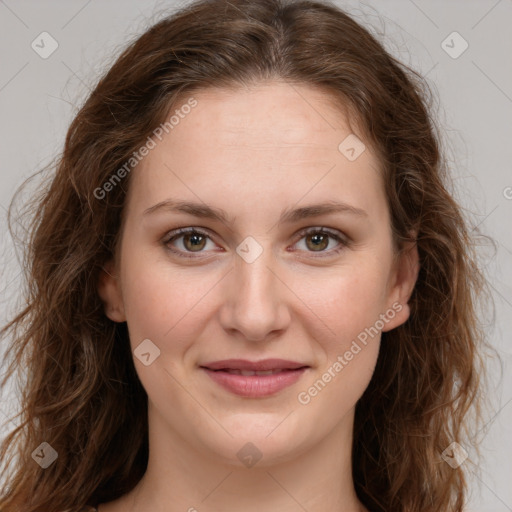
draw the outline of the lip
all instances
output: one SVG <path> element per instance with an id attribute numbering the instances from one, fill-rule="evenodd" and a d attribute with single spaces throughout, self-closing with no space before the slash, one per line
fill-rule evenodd
<path id="1" fill-rule="evenodd" d="M 309 366 L 293 361 L 278 359 L 268 359 L 254 362 L 240 359 L 231 359 L 207 363 L 200 367 L 212 380 L 225 389 L 239 396 L 255 398 L 273 395 L 297 382 Z M 271 375 L 245 375 L 230 373 L 226 370 L 251 371 L 274 371 Z"/>
<path id="2" fill-rule="evenodd" d="M 225 360 L 221 360 L 203 364 L 200 366 L 208 369 L 215 370 L 230 369 L 252 371 L 262 371 L 282 369 L 293 370 L 307 366 L 306 364 L 294 361 L 281 359 L 267 359 L 259 361 L 252 361 L 241 359 L 229 359 Z"/>

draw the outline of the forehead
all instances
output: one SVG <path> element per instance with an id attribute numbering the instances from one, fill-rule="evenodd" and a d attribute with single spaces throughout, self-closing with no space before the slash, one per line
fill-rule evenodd
<path id="1" fill-rule="evenodd" d="M 367 147 L 355 160 L 350 160 L 340 148 L 348 137 L 359 139 L 353 132 L 353 120 L 347 117 L 347 109 L 338 106 L 333 96 L 318 88 L 281 82 L 271 82 L 252 86 L 233 89 L 208 89 L 195 91 L 174 104 L 168 116 L 175 114 L 177 122 L 136 169 L 130 189 L 142 201 L 141 207 L 165 198 L 166 194 L 199 198 L 211 204 L 217 204 L 227 199 L 226 194 L 257 197 L 269 201 L 297 201 L 310 189 L 310 196 L 343 193 L 344 198 L 371 205 L 381 188 L 378 162 L 367 142 L 359 141 Z M 180 109 L 191 97 L 197 102 L 193 109 Z"/>
<path id="2" fill-rule="evenodd" d="M 342 104 L 330 93 L 325 90 L 307 85 L 301 85 L 278 81 L 269 81 L 250 86 L 225 89 L 214 88 L 195 91 L 194 96 L 198 103 L 188 123 L 190 127 L 202 129 L 210 128 L 208 135 L 227 145 L 233 144 L 247 143 L 247 147 L 262 145 L 276 148 L 282 145 L 298 143 L 304 145 L 309 144 L 311 148 L 331 145 L 330 136 L 336 131 L 345 131 L 351 133 L 353 120 L 348 118 L 348 106 Z M 177 104 L 184 103 L 188 97 L 183 97 Z M 211 125 L 211 119 L 215 117 L 215 125 Z"/>

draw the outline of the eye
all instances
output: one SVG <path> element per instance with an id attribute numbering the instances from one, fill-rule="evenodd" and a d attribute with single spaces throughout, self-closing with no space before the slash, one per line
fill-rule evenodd
<path id="1" fill-rule="evenodd" d="M 180 257 L 191 258 L 199 257 L 192 253 L 202 253 L 210 241 L 215 246 L 208 232 L 198 228 L 188 227 L 177 229 L 169 233 L 162 242 L 168 250 Z M 338 253 L 349 245 L 349 241 L 341 233 L 322 227 L 316 227 L 303 230 L 297 234 L 300 238 L 296 245 L 304 239 L 303 250 L 310 253 L 320 253 L 317 257 L 323 257 Z M 326 250 L 332 240 L 336 241 L 337 245 L 329 250 Z"/>
<path id="2" fill-rule="evenodd" d="M 339 232 L 331 230 L 327 228 L 322 227 L 320 228 L 309 228 L 300 232 L 298 236 L 301 237 L 299 241 L 300 242 L 304 239 L 305 243 L 303 244 L 305 252 L 312 252 L 321 253 L 318 257 L 322 257 L 325 255 L 331 255 L 340 252 L 345 247 L 349 245 L 349 241 L 345 238 Z M 333 248 L 326 250 L 329 245 L 330 240 L 334 240 L 339 243 Z"/>
<path id="3" fill-rule="evenodd" d="M 212 241 L 208 233 L 197 228 L 181 228 L 173 231 L 162 241 L 168 250 L 182 257 L 194 258 L 194 256 L 189 253 L 197 253 L 203 252 L 203 250 L 207 245 L 207 240 Z M 176 249 L 172 244 L 181 239 L 181 243 L 177 243 L 183 248 Z"/>

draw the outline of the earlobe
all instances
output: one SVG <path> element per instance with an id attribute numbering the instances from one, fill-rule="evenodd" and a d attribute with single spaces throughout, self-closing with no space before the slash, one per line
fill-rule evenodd
<path id="1" fill-rule="evenodd" d="M 126 319 L 119 281 L 112 261 L 108 261 L 101 269 L 98 279 L 98 293 L 104 304 L 105 315 L 114 322 L 124 322 Z"/>
<path id="2" fill-rule="evenodd" d="M 395 315 L 386 325 L 383 331 L 388 331 L 406 322 L 410 315 L 410 308 L 408 303 L 417 281 L 420 266 L 418 250 L 416 242 L 409 242 L 402 250 L 397 260 L 394 273 L 394 283 L 389 294 L 389 308 L 395 310 Z"/>
<path id="3" fill-rule="evenodd" d="M 411 296 L 417 281 L 420 265 L 419 260 L 419 256 L 416 242 L 410 242 L 403 252 L 400 259 L 397 283 L 399 286 L 399 301 L 404 304 L 407 304 Z"/>

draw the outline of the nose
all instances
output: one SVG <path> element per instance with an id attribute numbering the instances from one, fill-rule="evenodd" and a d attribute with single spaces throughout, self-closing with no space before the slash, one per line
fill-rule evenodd
<path id="1" fill-rule="evenodd" d="M 283 333 L 289 325 L 291 316 L 288 301 L 291 293 L 280 276 L 272 257 L 271 250 L 267 248 L 255 261 L 249 263 L 240 257 L 236 256 L 234 269 L 230 274 L 227 282 L 223 291 L 223 303 L 220 309 L 220 319 L 222 326 L 231 336 L 236 335 L 242 339 L 255 342 L 265 340 Z"/>

